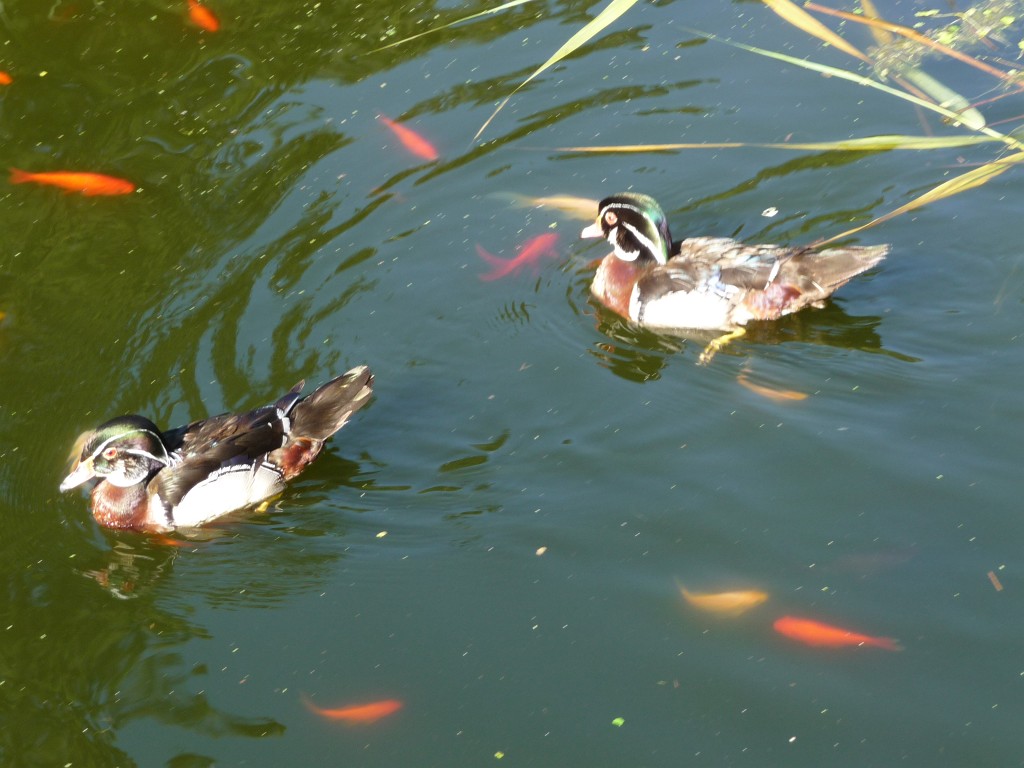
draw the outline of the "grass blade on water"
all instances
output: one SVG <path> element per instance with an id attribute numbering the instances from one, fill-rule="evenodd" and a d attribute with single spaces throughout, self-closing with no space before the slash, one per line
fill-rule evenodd
<path id="1" fill-rule="evenodd" d="M 544 71 L 575 51 L 588 42 L 601 31 L 620 17 L 638 1 L 636 0 L 613 0 L 598 15 L 577 32 L 565 43 L 545 62 L 517 87 L 503 100 L 475 134 L 474 141 L 479 138 L 483 132 L 509 100 L 521 89 Z"/>
<path id="2" fill-rule="evenodd" d="M 698 30 L 687 29 L 693 34 L 712 40 L 718 41 L 756 54 L 775 59 L 828 76 L 853 82 L 889 94 L 937 113 L 957 123 L 962 123 L 962 118 L 957 113 L 941 105 L 932 103 L 869 78 L 850 71 L 817 63 L 749 45 Z M 1018 149 L 1024 148 L 1015 138 L 1002 134 L 988 127 L 984 126 L 974 129 Z"/>
<path id="3" fill-rule="evenodd" d="M 871 60 L 863 53 L 840 36 L 824 25 L 790 0 L 763 0 L 764 4 L 787 22 L 830 45 L 852 56 L 870 64 Z"/>
<path id="4" fill-rule="evenodd" d="M 927 150 L 963 147 L 1002 140 L 993 137 L 983 136 L 952 136 L 948 137 L 895 135 L 879 135 L 875 136 L 826 142 L 746 143 L 741 142 L 689 143 L 560 147 L 556 151 L 590 153 L 622 153 L 671 151 L 693 149 L 716 149 L 749 147 L 809 151 L 858 151 Z"/>
<path id="5" fill-rule="evenodd" d="M 816 247 L 847 237 L 908 212 L 980 186 L 1006 171 L 1014 165 L 1024 162 L 1024 152 L 1018 152 L 1001 159 L 972 169 L 940 184 L 909 202 L 865 224 L 846 231 L 815 244 Z"/>
<path id="6" fill-rule="evenodd" d="M 392 42 L 374 49 L 369 52 L 372 53 L 394 47 L 424 36 L 433 33 L 456 26 L 465 22 L 503 11 L 509 8 L 525 4 L 535 0 L 512 0 L 499 6 L 464 17 L 452 22 L 447 23 L 424 31 L 397 41 Z"/>

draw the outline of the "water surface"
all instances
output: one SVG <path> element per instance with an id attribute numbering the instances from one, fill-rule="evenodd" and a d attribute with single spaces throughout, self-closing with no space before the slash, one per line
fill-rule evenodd
<path id="1" fill-rule="evenodd" d="M 694 364 L 705 341 L 640 332 L 589 303 L 589 264 L 606 246 L 576 239 L 583 222 L 556 210 L 514 207 L 508 194 L 600 196 L 633 188 L 662 200 L 676 232 L 798 243 L 835 234 L 902 204 L 970 164 L 994 159 L 992 146 L 916 153 L 785 152 L 758 148 L 582 157 L 555 148 L 582 144 L 821 141 L 888 133 L 958 132 L 886 95 L 695 37 L 691 27 L 838 66 L 856 66 L 752 2 L 639 4 L 590 45 L 519 92 L 476 143 L 471 139 L 497 103 L 602 7 L 573 2 L 534 3 L 378 53 L 373 48 L 489 5 L 210 2 L 224 25 L 215 35 L 188 26 L 182 3 L 5 2 L 0 63 L 15 79 L 0 94 L 5 164 L 37 170 L 80 168 L 131 178 L 142 190 L 129 198 L 87 198 L 40 187 L 0 185 L 6 220 L 0 236 L 0 513 L 5 523 L 3 650 L 0 654 L 3 764 L 99 766 L 314 765 L 1010 765 L 1022 762 L 1019 478 L 1021 291 L 1018 172 L 858 235 L 854 242 L 893 244 L 889 260 L 844 288 L 832 304 L 753 331 L 703 368 Z M 376 397 L 266 513 L 241 515 L 180 546 L 95 526 L 83 496 L 57 491 L 75 435 L 121 412 L 142 412 L 164 426 L 270 402 L 303 377 L 312 386 L 365 361 L 377 375 Z M 905 651 L 808 649 L 772 631 L 781 615 L 797 615 L 900 640 Z M 529 238 L 554 232 L 560 257 L 491 283 L 475 246 L 508 258 Z M 771 598 L 739 619 L 702 614 L 681 601 L 679 584 L 704 592 L 756 587 Z M 352 729 L 311 714 L 302 697 L 329 708 L 397 697 L 404 709 L 377 724 Z M 975 99 L 994 85 L 978 72 L 935 58 L 928 71 Z M 406 152 L 376 115 L 403 121 L 433 142 L 441 157 L 432 163 Z M 992 123 L 1021 113 L 1016 96 L 985 109 Z M 740 379 L 809 397 L 780 401 L 744 387 Z M 909 24 L 916 4 L 888 3 L 881 12 Z M 863 48 L 868 34 L 845 30 Z"/>

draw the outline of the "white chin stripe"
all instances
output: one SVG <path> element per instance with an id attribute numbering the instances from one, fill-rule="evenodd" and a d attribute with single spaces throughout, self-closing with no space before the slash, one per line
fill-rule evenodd
<path id="1" fill-rule="evenodd" d="M 641 251 L 626 251 L 620 247 L 616 247 L 616 257 L 627 262 L 634 262 L 639 256 Z"/>
<path id="2" fill-rule="evenodd" d="M 654 242 L 644 235 L 636 228 L 626 222 L 621 223 L 642 245 L 644 245 L 654 258 L 661 263 L 662 259 L 659 257 L 660 249 L 656 247 Z M 626 260 L 635 260 L 639 254 L 639 251 L 633 254 L 632 258 Z"/>
<path id="3" fill-rule="evenodd" d="M 594 238 L 604 238 L 604 234 L 600 224 L 596 222 L 581 230 L 581 239 Z"/>

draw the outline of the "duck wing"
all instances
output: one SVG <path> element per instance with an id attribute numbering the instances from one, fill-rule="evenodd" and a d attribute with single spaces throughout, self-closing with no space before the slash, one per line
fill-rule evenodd
<path id="1" fill-rule="evenodd" d="M 679 244 L 679 255 L 670 260 L 669 265 L 683 264 L 698 265 L 707 275 L 714 275 L 717 286 L 725 292 L 746 295 L 742 302 L 756 319 L 773 319 L 809 305 L 818 305 L 852 278 L 878 264 L 888 253 L 889 245 L 857 246 L 819 250 L 809 247 L 788 248 L 771 244 L 747 245 L 728 238 L 690 238 Z"/>
<path id="2" fill-rule="evenodd" d="M 288 415 L 299 401 L 303 382 L 299 382 L 292 390 L 273 404 L 240 414 L 224 414 L 195 422 L 163 434 L 175 460 L 154 478 L 150 486 L 151 493 L 158 494 L 167 509 L 180 506 L 186 495 L 201 485 L 227 474 L 250 473 L 245 482 L 247 493 L 240 498 L 247 498 L 249 485 L 266 486 L 267 495 L 273 492 L 283 474 L 273 463 L 265 460 L 267 455 L 284 445 L 290 431 Z"/>

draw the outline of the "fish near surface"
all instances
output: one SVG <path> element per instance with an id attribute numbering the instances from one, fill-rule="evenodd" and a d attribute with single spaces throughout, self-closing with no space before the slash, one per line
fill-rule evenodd
<path id="1" fill-rule="evenodd" d="M 788 616 L 783 616 L 774 622 L 773 627 L 779 634 L 810 646 L 817 647 L 837 648 L 853 646 L 872 646 L 891 651 L 903 650 L 902 646 L 894 639 L 886 637 L 876 637 L 858 633 L 847 629 L 812 620 Z"/>
<path id="2" fill-rule="evenodd" d="M 433 161 L 439 159 L 439 154 L 434 146 L 426 139 L 415 131 L 382 115 L 378 115 L 377 119 L 389 128 L 406 150 L 415 156 L 428 161 Z"/>
<path id="3" fill-rule="evenodd" d="M 758 395 L 774 402 L 786 402 L 801 401 L 807 399 L 808 395 L 805 393 L 793 390 L 783 389 L 778 389 L 758 384 L 749 380 L 745 372 L 741 372 L 737 377 L 737 382 L 748 390 Z"/>
<path id="4" fill-rule="evenodd" d="M 498 279 L 518 270 L 528 264 L 532 264 L 543 256 L 558 257 L 555 246 L 559 237 L 553 233 L 546 233 L 533 238 L 524 245 L 517 256 L 510 259 L 503 259 L 488 252 L 477 244 L 476 248 L 479 256 L 492 266 L 492 270 L 480 276 L 480 280 L 491 281 Z"/>
<path id="5" fill-rule="evenodd" d="M 68 192 L 77 192 L 87 196 L 102 196 L 130 194 L 136 190 L 135 185 L 126 180 L 98 173 L 63 171 L 33 173 L 14 168 L 10 168 L 10 180 L 12 184 L 31 183 L 57 187 Z"/>
<path id="6" fill-rule="evenodd" d="M 189 20 L 198 27 L 209 32 L 217 32 L 220 28 L 220 23 L 218 19 L 211 10 L 198 2 L 198 0 L 189 0 Z"/>
<path id="7" fill-rule="evenodd" d="M 394 713 L 402 708 L 403 703 L 396 699 L 387 699 L 369 703 L 338 708 L 321 708 L 303 695 L 303 702 L 310 711 L 326 719 L 340 721 L 350 724 L 369 724 Z"/>
<path id="8" fill-rule="evenodd" d="M 554 209 L 573 218 L 585 221 L 592 221 L 594 217 L 593 211 L 599 207 L 599 201 L 593 199 L 566 195 L 557 195 L 533 197 L 510 192 L 506 193 L 494 193 L 494 197 L 503 198 L 520 208 L 549 208 Z"/>
<path id="9" fill-rule="evenodd" d="M 740 590 L 715 593 L 693 593 L 680 585 L 680 592 L 688 604 L 700 610 L 723 616 L 737 616 L 765 602 L 769 596 L 766 592 L 758 590 Z"/>

